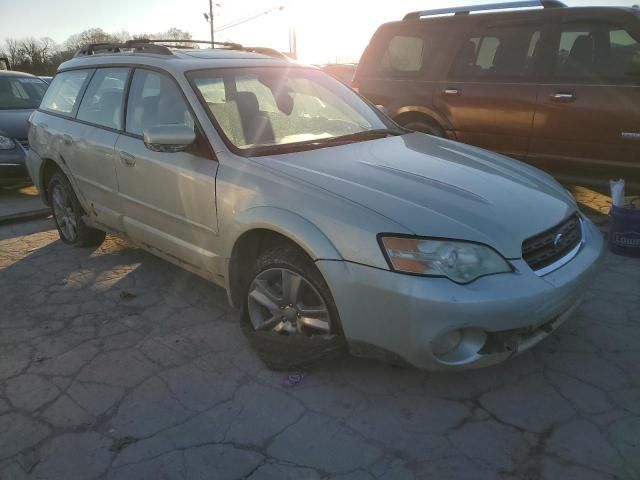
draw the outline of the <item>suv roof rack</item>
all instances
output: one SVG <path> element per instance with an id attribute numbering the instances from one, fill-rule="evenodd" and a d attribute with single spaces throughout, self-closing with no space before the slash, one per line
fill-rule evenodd
<path id="1" fill-rule="evenodd" d="M 489 4 L 446 8 L 411 12 L 406 15 L 402 20 L 416 20 L 425 17 L 451 14 L 458 15 L 469 15 L 471 12 L 480 11 L 501 10 L 512 9 L 537 7 L 550 8 L 556 8 L 567 7 L 564 3 L 558 0 L 525 0 L 521 1 L 517 1 Z"/>
<path id="2" fill-rule="evenodd" d="M 75 53 L 74 57 L 93 55 L 99 53 L 148 53 L 166 55 L 173 55 L 173 49 L 192 49 L 193 47 L 186 45 L 166 45 L 174 43 L 205 44 L 211 45 L 214 49 L 219 46 L 229 50 L 236 50 L 257 53 L 279 58 L 288 58 L 286 55 L 274 49 L 266 47 L 246 47 L 240 44 L 233 42 L 215 42 L 200 40 L 184 39 L 186 40 L 168 39 L 136 39 L 127 41 L 120 43 L 98 43 L 90 44 L 81 48 Z"/>

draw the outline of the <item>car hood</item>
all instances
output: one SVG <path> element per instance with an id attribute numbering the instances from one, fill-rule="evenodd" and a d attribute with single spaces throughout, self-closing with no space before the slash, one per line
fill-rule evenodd
<path id="1" fill-rule="evenodd" d="M 24 110 L 0 110 L 0 133 L 11 138 L 26 138 L 28 133 L 28 121 L 29 117 L 34 110 L 32 109 Z"/>
<path id="2" fill-rule="evenodd" d="M 474 147 L 418 133 L 404 135 L 302 152 L 253 158 L 256 162 L 327 190 L 375 211 L 401 225 L 414 235 L 463 239 L 488 244 L 508 258 L 521 258 L 521 241 L 557 224 L 577 209 L 572 196 L 547 174 L 520 162 Z"/>

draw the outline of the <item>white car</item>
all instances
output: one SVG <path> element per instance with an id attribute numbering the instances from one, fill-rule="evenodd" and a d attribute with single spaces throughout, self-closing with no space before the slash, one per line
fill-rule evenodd
<path id="1" fill-rule="evenodd" d="M 284 335 L 344 335 L 353 354 L 380 357 L 426 369 L 458 369 L 495 364 L 536 344 L 564 322 L 579 302 L 604 250 L 601 235 L 589 220 L 579 213 L 574 198 L 548 175 L 522 163 L 480 149 L 401 128 L 350 89 L 319 70 L 235 44 L 204 50 L 177 50 L 139 40 L 120 45 L 88 47 L 60 67 L 31 123 L 28 165 L 32 179 L 52 208 L 62 241 L 78 247 L 100 244 L 106 230 L 122 234 L 146 249 L 227 289 L 231 303 L 243 310 L 243 317 L 255 330 L 268 330 Z"/>

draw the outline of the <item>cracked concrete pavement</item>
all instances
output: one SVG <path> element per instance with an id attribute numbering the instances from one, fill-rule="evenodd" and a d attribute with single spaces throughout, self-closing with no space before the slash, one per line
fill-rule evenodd
<path id="1" fill-rule="evenodd" d="M 573 318 L 534 350 L 495 368 L 451 374 L 436 374 L 398 368 L 350 357 L 314 368 L 294 387 L 283 386 L 284 374 L 268 371 L 249 347 L 239 327 L 238 314 L 227 306 L 224 291 L 112 236 L 97 250 L 68 248 L 58 240 L 50 219 L 0 227 L 0 480 L 41 479 L 261 479 L 436 479 L 589 480 L 640 479 L 640 260 L 608 255 L 602 272 Z"/>

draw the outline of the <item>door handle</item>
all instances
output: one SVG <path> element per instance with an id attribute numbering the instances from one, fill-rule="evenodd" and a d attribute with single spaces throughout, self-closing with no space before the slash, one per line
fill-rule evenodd
<path id="1" fill-rule="evenodd" d="M 120 151 L 119 154 L 120 159 L 122 164 L 128 167 L 134 167 L 136 162 L 136 161 L 135 157 L 131 154 L 127 152 L 123 151 Z"/>
<path id="2" fill-rule="evenodd" d="M 445 95 L 456 96 L 461 94 L 461 90 L 456 88 L 446 88 L 441 92 Z"/>
<path id="3" fill-rule="evenodd" d="M 550 95 L 551 100 L 558 102 L 568 103 L 576 100 L 576 98 L 575 94 L 566 92 L 557 92 Z"/>
<path id="4" fill-rule="evenodd" d="M 68 146 L 72 145 L 74 141 L 72 137 L 71 136 L 67 134 L 63 134 L 62 137 L 63 143 Z"/>

